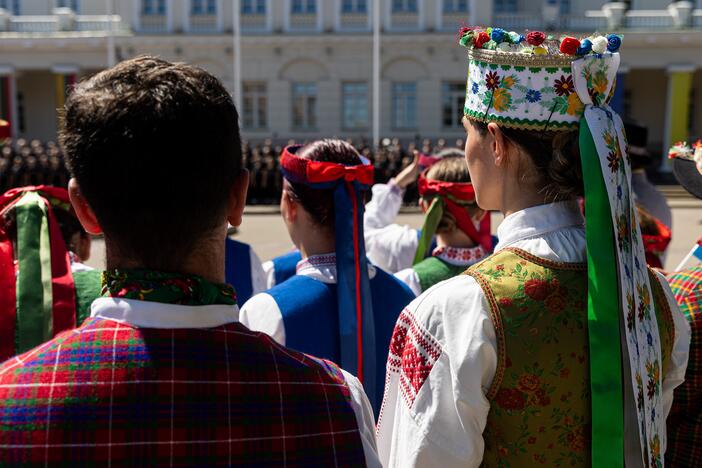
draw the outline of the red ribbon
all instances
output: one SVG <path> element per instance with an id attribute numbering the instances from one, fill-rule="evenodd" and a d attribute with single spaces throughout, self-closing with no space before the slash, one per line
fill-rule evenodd
<path id="1" fill-rule="evenodd" d="M 353 166 L 346 166 L 338 163 L 314 161 L 296 156 L 295 153 L 301 146 L 288 146 L 284 150 L 281 156 L 281 163 L 282 168 L 302 178 L 309 183 L 323 183 L 336 181 L 342 179 L 348 182 L 352 182 L 357 181 L 362 184 L 367 185 L 372 185 L 374 181 L 374 166 L 365 164 Z"/>
<path id="2" fill-rule="evenodd" d="M 3 361 L 15 355 L 16 304 L 16 279 L 12 244 L 4 230 L 4 226 L 0 226 L 0 361 Z"/>
<path id="3" fill-rule="evenodd" d="M 492 251 L 492 242 L 490 216 L 485 214 L 480 223 L 480 230 L 476 229 L 475 225 L 465 208 L 452 200 L 449 196 L 461 201 L 471 202 L 475 202 L 475 191 L 472 183 L 446 182 L 429 179 L 422 175 L 418 181 L 418 188 L 420 196 L 438 196 L 442 198 L 449 213 L 451 213 L 456 220 L 457 227 L 472 239 L 476 243 L 480 245 L 488 251 Z"/>
<path id="4" fill-rule="evenodd" d="M 418 180 L 418 189 L 420 196 L 429 196 L 436 195 L 444 197 L 449 195 L 459 200 L 469 202 L 475 202 L 475 192 L 472 183 L 460 183 L 440 181 L 432 179 L 429 179 L 422 175 Z"/>
<path id="5" fill-rule="evenodd" d="M 419 156 L 418 165 L 426 169 L 429 168 L 441 160 L 441 158 L 436 156 L 428 155 L 421 153 Z"/>

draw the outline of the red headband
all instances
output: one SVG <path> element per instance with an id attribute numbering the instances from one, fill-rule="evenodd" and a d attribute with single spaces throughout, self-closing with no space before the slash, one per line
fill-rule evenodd
<path id="1" fill-rule="evenodd" d="M 369 164 L 364 164 L 353 166 L 346 166 L 338 163 L 314 161 L 304 158 L 299 157 L 295 154 L 302 146 L 289 146 L 285 148 L 282 154 L 280 163 L 286 177 L 293 179 L 293 182 L 308 183 L 312 184 L 333 182 L 342 179 L 348 182 L 352 182 L 356 181 L 364 185 L 372 185 L 374 181 L 374 167 Z"/>
<path id="2" fill-rule="evenodd" d="M 490 217 L 486 215 L 481 221 L 480 225 L 480 229 L 477 229 L 472 219 L 466 211 L 464 206 L 459 205 L 456 201 L 475 202 L 475 192 L 472 183 L 445 182 L 432 179 L 427 179 L 423 173 L 419 178 L 418 183 L 418 188 L 420 196 L 438 196 L 442 198 L 445 204 L 447 211 L 452 214 L 456 221 L 457 227 L 472 239 L 475 243 L 480 245 L 488 251 L 492 251 L 492 241 L 490 233 Z"/>
<path id="3" fill-rule="evenodd" d="M 429 179 L 424 175 L 420 175 L 418 182 L 418 189 L 420 196 L 429 195 L 427 196 L 435 195 L 444 197 L 449 195 L 458 200 L 469 202 L 475 201 L 475 192 L 472 183 L 447 182 Z"/>
<path id="4" fill-rule="evenodd" d="M 437 156 L 428 155 L 421 153 L 419 156 L 418 165 L 426 169 L 432 166 L 436 163 L 441 160 L 441 158 Z"/>

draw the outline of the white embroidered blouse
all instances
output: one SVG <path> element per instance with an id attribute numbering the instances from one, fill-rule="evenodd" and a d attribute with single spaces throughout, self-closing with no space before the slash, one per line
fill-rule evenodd
<path id="1" fill-rule="evenodd" d="M 418 361 L 408 368 L 402 366 L 403 351 L 391 347 L 388 364 L 388 379 L 377 429 L 379 453 L 384 467 L 438 466 L 442 468 L 479 466 L 482 462 L 484 443 L 482 435 L 490 408 L 490 403 L 486 396 L 496 371 L 498 355 L 495 329 L 489 315 L 489 305 L 481 288 L 471 276 L 458 276 L 434 286 L 411 303 L 399 318 L 398 325 L 411 330 Z M 498 228 L 498 251 L 506 247 L 517 247 L 539 257 L 558 262 L 586 262 L 586 247 L 584 221 L 576 204 L 570 201 L 528 208 L 508 216 Z M 672 404 L 674 389 L 683 382 L 687 364 L 690 335 L 690 328 L 663 280 L 674 319 L 675 338 L 669 372 L 663 382 L 663 406 L 667 416 Z M 627 465 L 636 464 L 636 456 L 625 456 Z M 410 379 L 421 386 L 414 392 L 415 385 L 403 385 Z M 661 448 L 664 454 L 666 442 L 664 438 Z M 626 455 L 639 453 L 628 449 Z"/>

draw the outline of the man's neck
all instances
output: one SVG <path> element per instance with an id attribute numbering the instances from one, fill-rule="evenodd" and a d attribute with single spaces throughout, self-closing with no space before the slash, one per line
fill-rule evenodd
<path id="1" fill-rule="evenodd" d="M 212 240 L 203 241 L 197 244 L 197 248 L 176 265 L 148 265 L 139 260 L 120 255 L 117 249 L 112 247 L 111 243 L 106 237 L 105 241 L 106 251 L 106 270 L 121 269 L 144 269 L 199 276 L 210 282 L 217 284 L 225 283 L 225 242 Z"/>

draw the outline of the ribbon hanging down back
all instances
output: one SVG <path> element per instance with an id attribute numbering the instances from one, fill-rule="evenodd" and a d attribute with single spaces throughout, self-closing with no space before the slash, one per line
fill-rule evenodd
<path id="1" fill-rule="evenodd" d="M 373 183 L 373 166 L 366 164 L 351 166 L 327 162 L 312 161 L 295 155 L 302 146 L 292 146 L 285 149 L 281 157 L 281 168 L 286 179 L 292 182 L 305 184 L 315 189 L 333 190 L 335 217 L 336 262 L 338 281 L 337 293 L 339 324 L 341 367 L 355 375 L 361 380 L 370 400 L 375 403 L 383 395 L 377 395 L 375 326 L 363 230 L 364 199 L 363 194 Z"/>

